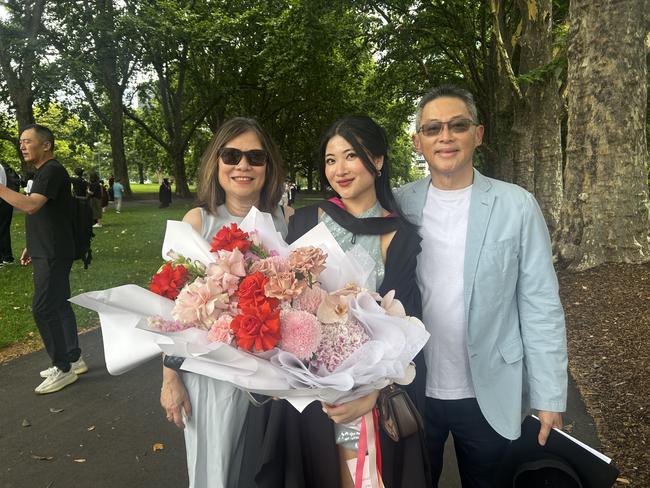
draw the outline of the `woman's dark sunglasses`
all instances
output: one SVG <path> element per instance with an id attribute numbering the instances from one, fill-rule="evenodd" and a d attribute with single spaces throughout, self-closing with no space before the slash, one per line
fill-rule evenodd
<path id="1" fill-rule="evenodd" d="M 218 151 L 218 155 L 223 163 L 227 165 L 238 165 L 244 155 L 246 156 L 248 163 L 252 166 L 263 166 L 267 164 L 268 160 L 268 153 L 262 149 L 256 149 L 244 151 L 234 148 L 223 147 Z"/>
<path id="2" fill-rule="evenodd" d="M 448 122 L 434 121 L 423 124 L 418 131 L 419 132 L 428 137 L 440 135 L 445 125 L 447 125 L 449 132 L 457 134 L 467 132 L 472 125 L 479 125 L 469 119 L 465 118 L 460 118 L 458 119 L 454 119 Z"/>

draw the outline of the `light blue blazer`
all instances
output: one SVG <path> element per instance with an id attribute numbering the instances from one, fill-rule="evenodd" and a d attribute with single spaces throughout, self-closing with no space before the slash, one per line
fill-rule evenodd
<path id="1" fill-rule="evenodd" d="M 559 297 L 557 280 L 553 266 L 550 238 L 540 208 L 532 195 L 520 187 L 484 176 L 475 170 L 469 211 L 464 270 L 464 296 L 468 354 L 472 379 L 478 403 L 489 424 L 501 435 L 509 439 L 519 438 L 522 415 L 530 409 L 565 412 L 567 385 L 567 356 L 564 313 Z M 427 177 L 403 187 L 396 195 L 405 217 L 420 227 L 431 178 Z"/>

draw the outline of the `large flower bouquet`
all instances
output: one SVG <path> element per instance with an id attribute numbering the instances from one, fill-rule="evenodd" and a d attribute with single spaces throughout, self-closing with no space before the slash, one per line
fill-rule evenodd
<path id="1" fill-rule="evenodd" d="M 287 398 L 300 410 L 316 398 L 332 403 L 352 399 L 408 376 L 410 362 L 428 339 L 428 334 L 418 320 L 405 315 L 403 308 L 392 292 L 383 297 L 363 288 L 373 270 L 359 264 L 360 251 L 355 252 L 356 258 L 345 254 L 322 223 L 290 247 L 275 233 L 271 216 L 253 209 L 241 224 L 226 226 L 208 243 L 186 223 L 169 221 L 163 247 L 164 264 L 153 277 L 148 290 L 132 285 L 76 296 L 71 301 L 99 312 L 102 325 L 107 367 L 112 374 L 120 374 L 161 352 L 186 357 L 182 369 L 228 381 L 246 390 Z"/>

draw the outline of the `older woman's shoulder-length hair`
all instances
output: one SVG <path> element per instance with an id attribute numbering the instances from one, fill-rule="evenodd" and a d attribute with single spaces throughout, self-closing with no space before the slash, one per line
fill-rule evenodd
<path id="1" fill-rule="evenodd" d="M 277 207 L 281 197 L 284 174 L 281 157 L 278 148 L 271 138 L 254 118 L 235 117 L 224 122 L 214 134 L 202 157 L 200 166 L 197 193 L 198 204 L 213 214 L 217 215 L 217 208 L 226 202 L 226 194 L 219 182 L 218 169 L 219 151 L 231 140 L 247 132 L 254 132 L 259 139 L 263 149 L 268 153 L 269 159 L 266 166 L 265 179 L 257 206 L 260 211 L 271 212 Z"/>

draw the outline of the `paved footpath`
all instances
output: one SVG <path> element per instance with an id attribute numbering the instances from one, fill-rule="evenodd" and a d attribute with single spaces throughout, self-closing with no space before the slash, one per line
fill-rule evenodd
<path id="1" fill-rule="evenodd" d="M 0 488 L 182 488 L 188 485 L 182 432 L 166 421 L 159 405 L 159 393 L 161 381 L 160 360 L 153 360 L 121 376 L 110 376 L 105 369 L 101 333 L 98 328 L 80 336 L 81 347 L 90 370 L 74 384 L 57 393 L 41 396 L 33 394 L 33 389 L 41 382 L 37 372 L 49 366 L 49 359 L 43 350 L 13 360 L 0 366 Z M 592 420 L 587 414 L 574 386 L 570 384 L 568 409 L 565 420 L 572 434 L 593 447 L 600 448 Z M 455 469 L 455 461 L 450 442 L 440 488 L 459 488 L 460 484 Z M 154 444 L 162 444 L 163 449 L 154 451 Z"/>

